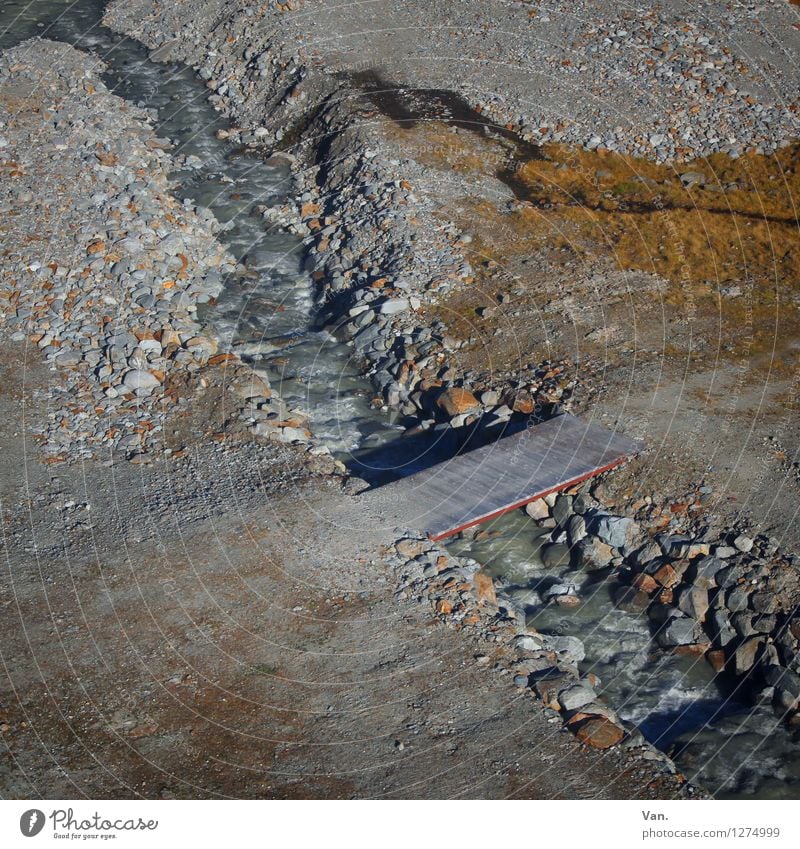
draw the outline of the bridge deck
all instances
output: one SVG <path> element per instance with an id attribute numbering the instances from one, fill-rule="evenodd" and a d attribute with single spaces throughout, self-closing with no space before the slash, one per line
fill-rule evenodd
<path id="1" fill-rule="evenodd" d="M 381 502 L 388 506 L 393 505 L 397 522 L 410 527 L 423 527 L 432 540 L 439 540 L 486 521 L 550 493 L 569 487 L 620 464 L 641 450 L 641 443 L 565 414 L 478 449 L 463 454 L 380 488 Z"/>

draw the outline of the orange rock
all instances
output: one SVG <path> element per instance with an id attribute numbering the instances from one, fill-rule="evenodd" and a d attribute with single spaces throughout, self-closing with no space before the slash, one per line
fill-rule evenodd
<path id="1" fill-rule="evenodd" d="M 320 204 L 311 202 L 302 203 L 301 210 L 301 216 L 304 218 L 311 217 L 315 217 L 319 215 L 321 211 Z"/>
<path id="2" fill-rule="evenodd" d="M 437 406 L 450 416 L 456 416 L 473 410 L 480 406 L 479 400 L 466 389 L 454 387 L 444 391 L 437 400 Z"/>
<path id="3" fill-rule="evenodd" d="M 87 253 L 92 255 L 106 251 L 106 243 L 102 241 L 95 241 L 90 244 L 87 249 Z"/>
<path id="4" fill-rule="evenodd" d="M 717 649 L 715 650 L 706 651 L 706 659 L 716 673 L 722 672 L 725 666 L 725 651 Z"/>
<path id="5" fill-rule="evenodd" d="M 653 573 L 653 578 L 662 586 L 666 588 L 671 588 L 678 584 L 680 580 L 680 577 L 674 568 L 669 564 L 665 564 Z"/>
<path id="6" fill-rule="evenodd" d="M 647 593 L 653 593 L 659 586 L 655 579 L 652 576 L 645 573 L 640 573 L 635 576 L 631 583 L 636 588 Z"/>
<path id="7" fill-rule="evenodd" d="M 446 599 L 439 599 L 436 604 L 436 610 L 439 614 L 446 615 L 452 613 L 453 607 L 452 603 Z"/>
<path id="8" fill-rule="evenodd" d="M 523 392 L 517 394 L 514 400 L 512 408 L 515 411 L 524 414 L 531 414 L 536 406 L 533 399 L 528 392 Z"/>
<path id="9" fill-rule="evenodd" d="M 594 715 L 574 727 L 576 737 L 582 742 L 597 749 L 607 749 L 619 743 L 624 738 L 624 731 L 618 726 L 605 717 Z"/>
<path id="10" fill-rule="evenodd" d="M 487 603 L 496 606 L 497 602 L 495 590 L 492 578 L 483 571 L 478 571 L 474 576 L 473 580 L 475 591 L 475 595 L 479 602 Z"/>
<path id="11" fill-rule="evenodd" d="M 208 360 L 208 365 L 212 366 L 221 364 L 226 362 L 233 361 L 237 361 L 238 357 L 232 353 L 222 353 L 224 354 L 219 354 L 212 357 Z"/>

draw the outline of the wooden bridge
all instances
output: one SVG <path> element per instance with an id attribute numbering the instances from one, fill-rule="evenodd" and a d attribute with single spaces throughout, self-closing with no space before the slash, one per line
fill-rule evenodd
<path id="1" fill-rule="evenodd" d="M 366 493 L 362 497 L 377 498 L 387 518 L 407 527 L 423 527 L 431 540 L 440 540 L 472 526 L 485 522 L 553 492 L 567 488 L 621 464 L 642 449 L 641 443 L 570 415 L 564 414 L 480 448 L 464 453 L 430 468 Z"/>

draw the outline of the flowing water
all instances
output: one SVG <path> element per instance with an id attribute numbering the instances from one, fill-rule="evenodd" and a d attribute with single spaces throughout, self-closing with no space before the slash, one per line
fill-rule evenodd
<path id="1" fill-rule="evenodd" d="M 109 67 L 105 82 L 122 97 L 153 110 L 158 135 L 174 141 L 174 153 L 186 157 L 186 166 L 174 174 L 179 195 L 212 210 L 225 229 L 220 236 L 248 272 L 227 281 L 224 293 L 205 316 L 226 342 L 259 345 L 263 351 L 255 365 L 267 371 L 274 386 L 291 408 L 305 411 L 319 439 L 363 475 L 380 478 L 382 470 L 412 454 L 417 458 L 405 463 L 405 474 L 456 447 L 437 435 L 409 452 L 409 442 L 399 440 L 402 424 L 369 404 L 372 394 L 349 347 L 314 326 L 313 283 L 303 269 L 303 245 L 296 237 L 268 230 L 258 208 L 281 202 L 291 189 L 287 165 L 243 151 L 215 136 L 226 124 L 208 103 L 206 90 L 191 70 L 178 65 L 152 63 L 143 47 L 100 26 L 103 2 L 15 1 L 0 4 L 0 49 L 37 35 L 66 42 L 98 55 Z M 488 540 L 458 539 L 450 544 L 454 553 L 469 555 L 487 565 L 507 593 L 527 608 L 529 622 L 542 632 L 579 635 L 588 651 L 582 667 L 599 675 L 603 694 L 624 718 L 637 724 L 647 739 L 666 751 L 675 751 L 679 768 L 722 797 L 797 798 L 800 793 L 800 739 L 783 728 L 768 705 L 750 706 L 732 684 L 715 675 L 702 659 L 665 654 L 652 645 L 648 620 L 614 609 L 606 582 L 576 572 L 558 576 L 544 567 L 537 553 L 544 540 L 530 519 L 519 511 L 496 520 L 489 528 L 499 533 Z M 572 609 L 542 605 L 538 593 L 557 577 L 577 583 L 583 604 Z"/>

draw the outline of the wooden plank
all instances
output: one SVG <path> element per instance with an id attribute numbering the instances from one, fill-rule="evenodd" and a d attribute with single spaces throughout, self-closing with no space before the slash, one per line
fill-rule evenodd
<path id="1" fill-rule="evenodd" d="M 570 415 L 564 414 L 475 450 L 457 456 L 423 471 L 380 488 L 381 501 L 387 505 L 395 504 L 394 517 L 408 526 L 424 527 L 432 540 L 439 540 L 508 512 L 545 495 L 571 486 L 618 465 L 641 450 L 641 443 Z"/>

